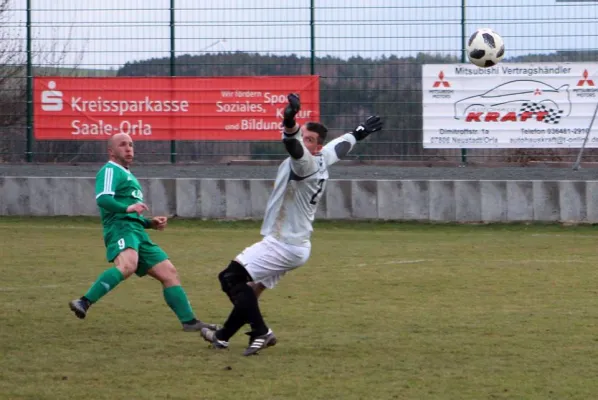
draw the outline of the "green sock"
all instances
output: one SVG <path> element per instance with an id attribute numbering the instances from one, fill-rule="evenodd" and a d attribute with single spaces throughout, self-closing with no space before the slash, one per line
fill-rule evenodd
<path id="1" fill-rule="evenodd" d="M 122 273 L 115 267 L 113 267 L 108 269 L 103 272 L 89 289 L 85 295 L 85 296 L 91 303 L 95 303 L 102 297 L 115 288 L 118 284 L 124 280 Z"/>
<path id="2" fill-rule="evenodd" d="M 173 311 L 176 315 L 180 322 L 183 323 L 195 320 L 195 315 L 191 307 L 190 303 L 184 290 L 181 286 L 172 286 L 164 289 L 163 294 L 167 304 Z"/>

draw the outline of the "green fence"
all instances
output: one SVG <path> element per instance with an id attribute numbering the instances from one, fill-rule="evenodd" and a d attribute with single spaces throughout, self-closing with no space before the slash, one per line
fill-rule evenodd
<path id="1" fill-rule="evenodd" d="M 573 161 L 579 150 L 523 149 L 432 150 L 422 148 L 422 120 L 421 65 L 425 63 L 453 63 L 465 61 L 464 45 L 469 34 L 479 27 L 491 27 L 501 33 L 507 44 L 506 62 L 565 61 L 598 61 L 598 3 L 587 1 L 572 2 L 553 0 L 367 0 L 222 0 L 210 2 L 183 0 L 82 1 L 78 0 L 0 0 L 0 162 L 95 162 L 105 160 L 104 143 L 95 141 L 36 141 L 33 137 L 34 126 L 32 84 L 34 76 L 55 75 L 78 76 L 242 76 L 315 74 L 320 76 L 321 121 L 330 126 L 332 137 L 351 129 L 366 115 L 377 112 L 387 121 L 384 131 L 357 147 L 352 156 L 363 160 L 482 162 Z M 283 158 L 283 149 L 278 142 L 256 142 L 183 141 L 179 142 L 138 142 L 137 157 L 142 162 L 220 162 L 233 159 L 265 160 Z M 594 158 L 594 150 L 587 150 L 585 160 Z"/>

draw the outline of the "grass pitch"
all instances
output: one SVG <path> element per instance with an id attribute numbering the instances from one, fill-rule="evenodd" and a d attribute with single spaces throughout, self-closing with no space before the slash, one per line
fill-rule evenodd
<path id="1" fill-rule="evenodd" d="M 265 292 L 261 302 L 264 316 L 279 338 L 278 345 L 248 359 L 241 354 L 248 341 L 242 333 L 232 339 L 230 351 L 214 351 L 195 333 L 184 333 L 163 300 L 160 285 L 150 278 L 131 277 L 92 308 L 86 320 L 77 320 L 68 309 L 67 302 L 83 294 L 99 273 L 107 267 L 98 219 L 52 218 L 0 218 L 1 279 L 0 284 L 0 399 L 415 399 L 591 399 L 598 393 L 598 285 L 596 235 L 594 227 L 522 226 L 473 226 L 316 222 L 311 261 L 285 277 L 275 290 Z M 223 323 L 231 306 L 218 284 L 216 274 L 243 248 L 259 240 L 259 224 L 250 222 L 173 221 L 165 232 L 152 232 L 152 238 L 170 254 L 197 314 L 206 321 Z"/>

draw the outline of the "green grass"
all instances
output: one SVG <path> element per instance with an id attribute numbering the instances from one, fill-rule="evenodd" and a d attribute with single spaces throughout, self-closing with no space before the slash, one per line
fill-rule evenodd
<path id="1" fill-rule="evenodd" d="M 317 222 L 311 259 L 306 265 L 286 276 L 276 289 L 264 294 L 261 304 L 266 319 L 279 338 L 278 345 L 250 358 L 241 357 L 247 339 L 242 333 L 232 339 L 230 351 L 214 351 L 194 333 L 184 333 L 163 301 L 159 284 L 149 278 L 131 278 L 95 305 L 85 321 L 78 320 L 68 311 L 67 301 L 82 295 L 99 273 L 107 267 L 99 224 L 96 219 L 38 218 L 0 218 L 0 247 L 2 255 L 2 279 L 0 283 L 0 398 L 5 399 L 516 399 L 591 399 L 598 393 L 598 257 L 595 227 L 505 225 L 485 226 Z M 259 224 L 250 222 L 173 221 L 166 232 L 152 232 L 152 237 L 171 255 L 198 316 L 210 322 L 223 322 L 231 308 L 215 277 L 241 249 L 259 240 Z"/>

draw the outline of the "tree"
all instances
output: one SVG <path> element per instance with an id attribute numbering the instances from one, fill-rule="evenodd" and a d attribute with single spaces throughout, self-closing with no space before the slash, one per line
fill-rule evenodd
<path id="1" fill-rule="evenodd" d="M 15 22 L 12 0 L 0 0 L 0 162 L 23 160 L 26 148 L 26 130 L 27 78 L 26 71 L 27 60 L 26 39 L 21 26 Z M 36 65 L 44 68 L 34 68 L 34 75 L 54 75 L 63 64 L 68 55 L 73 55 L 74 61 L 69 68 L 61 68 L 61 75 L 69 75 L 74 73 L 83 56 L 83 51 L 74 52 L 70 50 L 70 40 L 64 43 L 43 41 L 32 41 L 32 56 Z M 64 144 L 41 142 L 36 147 L 36 151 L 51 156 L 44 159 L 51 159 L 53 154 L 64 151 Z"/>

